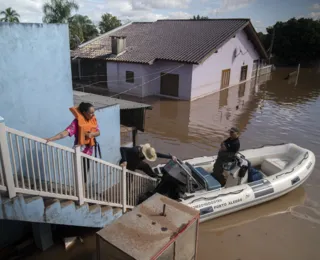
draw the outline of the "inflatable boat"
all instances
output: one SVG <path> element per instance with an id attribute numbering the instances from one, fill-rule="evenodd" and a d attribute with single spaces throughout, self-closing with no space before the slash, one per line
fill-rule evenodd
<path id="1" fill-rule="evenodd" d="M 182 161 L 179 160 L 175 161 L 171 160 L 167 164 L 154 167 L 154 170 L 157 174 L 162 176 L 160 182 L 154 190 L 143 196 L 142 201 L 156 192 L 167 196 L 191 207 L 198 209 L 200 213 L 201 222 L 205 221 L 266 202 L 279 197 L 289 192 L 303 184 L 313 171 L 315 164 L 315 156 L 313 152 L 291 143 L 290 144 L 272 145 L 252 149 L 244 150 L 236 154 L 230 162 L 224 164 L 225 175 L 227 173 L 227 184 L 222 188 L 220 184 L 211 174 L 217 156 L 207 157 L 200 157 Z M 249 177 L 250 171 L 253 168 L 260 173 L 260 178 L 253 180 Z"/>

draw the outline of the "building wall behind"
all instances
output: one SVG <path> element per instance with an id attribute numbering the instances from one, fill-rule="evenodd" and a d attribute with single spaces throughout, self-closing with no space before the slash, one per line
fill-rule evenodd
<path id="1" fill-rule="evenodd" d="M 68 112 L 73 103 L 69 43 L 68 26 L 59 24 L 18 24 L 0 23 L 0 47 L 1 51 L 0 60 L 0 114 L 5 120 L 6 125 L 39 137 L 49 137 L 64 129 L 72 121 L 73 115 Z M 72 142 L 69 138 L 58 142 L 66 145 L 71 146 Z"/>
<path id="2" fill-rule="evenodd" d="M 118 93 L 128 90 L 134 87 L 142 84 L 142 77 L 143 73 L 141 64 L 126 63 L 108 62 L 107 65 L 108 88 L 111 92 Z M 142 97 L 143 95 L 142 87 L 138 87 L 126 92 L 126 94 L 131 95 Z M 134 83 L 127 83 L 126 80 L 126 71 L 130 71 L 134 72 Z"/>
<path id="3" fill-rule="evenodd" d="M 191 95 L 192 68 L 192 65 L 188 64 L 184 64 L 173 62 L 161 61 L 157 61 L 152 65 L 145 65 L 142 67 L 143 75 L 148 75 L 143 77 L 144 89 L 144 96 L 156 95 L 160 95 L 161 77 L 161 73 L 175 74 L 179 74 L 179 98 L 185 100 L 189 100 Z"/>
<path id="4" fill-rule="evenodd" d="M 127 94 L 142 97 L 153 95 L 160 95 L 160 88 L 161 80 L 160 76 L 162 72 L 165 73 L 179 74 L 179 98 L 189 100 L 191 92 L 192 65 L 185 64 L 181 64 L 173 62 L 158 61 L 151 65 L 147 65 L 128 63 L 107 62 L 108 85 L 109 91 L 117 93 L 132 89 L 125 94 Z M 130 71 L 134 72 L 134 83 L 126 83 L 126 71 Z"/>
<path id="5" fill-rule="evenodd" d="M 250 79 L 253 65 L 253 61 L 259 58 L 259 56 L 252 43 L 247 38 L 245 31 L 241 31 L 235 36 L 237 37 L 231 39 L 219 49 L 217 53 L 214 53 L 200 65 L 193 65 L 192 82 L 192 98 L 204 96 L 217 91 L 220 89 L 221 82 L 222 70 L 231 69 L 230 82 L 229 86 L 238 84 L 240 80 L 241 66 L 248 65 L 247 79 Z M 234 57 L 234 53 L 237 53 L 236 57 Z"/>

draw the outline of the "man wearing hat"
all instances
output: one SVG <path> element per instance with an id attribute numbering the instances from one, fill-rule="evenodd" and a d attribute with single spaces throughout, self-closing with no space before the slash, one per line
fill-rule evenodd
<path id="1" fill-rule="evenodd" d="M 219 181 L 223 187 L 226 183 L 226 179 L 223 174 L 224 170 L 223 169 L 223 164 L 231 160 L 234 156 L 239 150 L 240 149 L 239 134 L 239 129 L 235 127 L 232 127 L 229 131 L 229 138 L 228 138 L 221 143 L 221 147 L 219 151 L 218 156 L 213 168 L 213 172 L 212 174 L 215 179 Z"/>
<path id="2" fill-rule="evenodd" d="M 157 176 L 152 169 L 148 163 L 144 162 L 144 159 L 149 160 L 147 161 L 153 162 L 157 160 L 157 158 L 171 159 L 175 160 L 178 159 L 174 156 L 163 154 L 156 152 L 154 148 L 149 145 L 148 143 L 143 145 L 137 146 L 131 148 L 125 147 L 121 147 L 120 150 L 121 156 L 120 165 L 122 166 L 126 166 L 128 170 L 134 171 L 136 170 L 140 170 L 144 172 L 151 177 L 155 177 Z"/>

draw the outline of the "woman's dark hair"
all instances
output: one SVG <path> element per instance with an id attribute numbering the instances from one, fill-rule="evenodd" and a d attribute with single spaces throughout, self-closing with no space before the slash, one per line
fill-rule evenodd
<path id="1" fill-rule="evenodd" d="M 90 103 L 81 102 L 79 106 L 79 111 L 83 114 L 84 112 L 88 112 L 91 107 L 92 107 L 94 106 Z"/>

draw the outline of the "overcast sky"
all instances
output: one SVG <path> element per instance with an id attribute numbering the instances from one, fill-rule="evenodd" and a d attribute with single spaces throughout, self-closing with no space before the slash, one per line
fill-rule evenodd
<path id="1" fill-rule="evenodd" d="M 121 20 L 140 21 L 153 21 L 159 19 L 183 19 L 192 17 L 194 15 L 198 14 L 212 18 L 227 18 L 231 17 L 244 18 L 250 18 L 258 31 L 264 30 L 264 28 L 273 24 L 278 20 L 285 21 L 292 17 L 300 18 L 301 17 L 310 17 L 316 19 L 320 18 L 320 0 L 76 0 L 80 7 L 78 14 L 88 15 L 96 24 L 99 20 L 102 13 L 108 12 L 119 17 Z M 21 22 L 42 22 L 42 5 L 49 0 L 0 0 L 0 10 L 11 7 L 19 13 Z"/>

